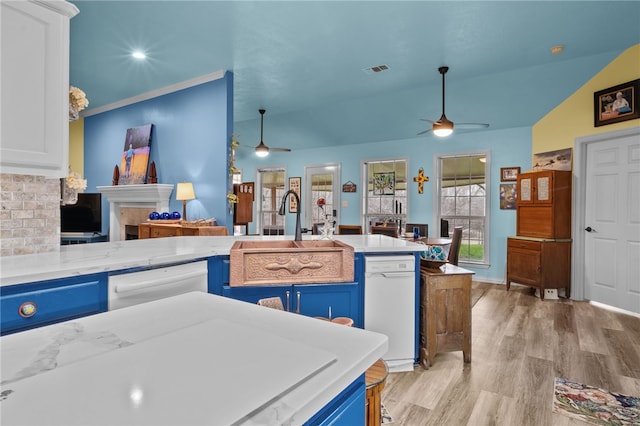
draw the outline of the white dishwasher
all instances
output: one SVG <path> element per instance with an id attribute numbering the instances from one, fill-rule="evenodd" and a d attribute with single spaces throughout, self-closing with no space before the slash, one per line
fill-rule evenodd
<path id="1" fill-rule="evenodd" d="M 203 260 L 184 264 L 160 267 L 153 269 L 110 276 L 108 280 L 108 309 L 112 310 L 126 307 L 194 291 L 207 292 L 208 282 L 208 273 L 207 262 Z"/>
<path id="2" fill-rule="evenodd" d="M 397 256 L 365 256 L 364 311 L 364 329 L 387 335 L 389 340 L 389 348 L 387 353 L 382 357 L 388 365 L 390 372 L 413 371 L 416 339 L 415 319 L 416 311 L 415 257 L 407 255 Z"/>

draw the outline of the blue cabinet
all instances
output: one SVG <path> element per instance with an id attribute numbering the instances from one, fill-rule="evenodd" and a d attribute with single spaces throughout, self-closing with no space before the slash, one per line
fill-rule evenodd
<path id="1" fill-rule="evenodd" d="M 365 425 L 366 400 L 365 395 L 365 376 L 362 375 L 343 391 L 321 410 L 305 423 L 305 426 L 317 425 L 328 426 L 328 425 L 339 426 Z"/>
<path id="2" fill-rule="evenodd" d="M 256 304 L 259 299 L 274 297 L 280 297 L 286 310 L 308 316 L 315 316 L 328 317 L 330 307 L 332 317 L 342 316 L 352 318 L 355 326 L 362 327 L 359 297 L 359 283 L 355 282 L 345 283 L 311 284 L 280 286 L 247 286 L 237 287 L 223 286 L 222 292 L 223 296 Z"/>
<path id="3" fill-rule="evenodd" d="M 0 287 L 1 335 L 8 334 L 71 319 L 107 311 L 107 274 L 103 273 L 31 283 Z"/>

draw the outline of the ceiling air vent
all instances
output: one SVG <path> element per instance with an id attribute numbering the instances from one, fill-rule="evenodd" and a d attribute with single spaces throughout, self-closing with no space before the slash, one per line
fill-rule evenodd
<path id="1" fill-rule="evenodd" d="M 389 67 L 387 65 L 384 64 L 364 69 L 362 70 L 367 74 L 378 73 L 389 69 Z"/>

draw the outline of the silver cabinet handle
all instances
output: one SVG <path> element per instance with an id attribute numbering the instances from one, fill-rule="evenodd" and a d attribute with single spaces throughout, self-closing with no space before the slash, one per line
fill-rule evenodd
<path id="1" fill-rule="evenodd" d="M 289 312 L 290 312 L 290 291 L 286 291 L 286 311 Z"/>
<path id="2" fill-rule="evenodd" d="M 300 313 L 301 294 L 301 292 L 299 291 L 297 291 L 297 306 L 296 313 Z"/>

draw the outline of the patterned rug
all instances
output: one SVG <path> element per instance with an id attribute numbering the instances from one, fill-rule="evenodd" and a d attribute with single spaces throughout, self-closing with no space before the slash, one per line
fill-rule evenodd
<path id="1" fill-rule="evenodd" d="M 640 425 L 640 398 L 616 393 L 590 386 L 585 385 L 556 377 L 554 385 L 553 411 L 577 419 L 596 425 Z"/>
<path id="2" fill-rule="evenodd" d="M 381 416 L 382 424 L 390 424 L 394 423 L 394 421 L 391 415 L 386 407 L 382 404 L 381 405 Z"/>

